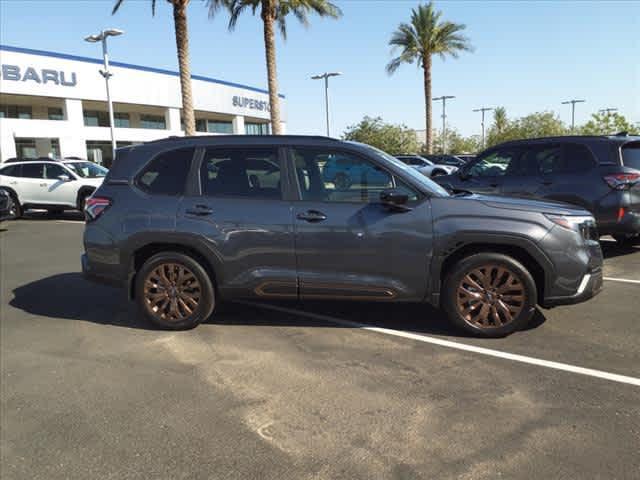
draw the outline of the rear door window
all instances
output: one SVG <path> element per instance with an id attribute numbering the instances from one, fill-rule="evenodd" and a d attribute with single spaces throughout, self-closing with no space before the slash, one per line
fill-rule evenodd
<path id="1" fill-rule="evenodd" d="M 136 183 L 139 188 L 149 193 L 154 194 L 177 196 L 184 194 L 187 179 L 192 160 L 194 156 L 195 148 L 183 148 L 162 153 L 154 158 L 138 177 Z"/>
<path id="2" fill-rule="evenodd" d="M 622 147 L 622 151 L 623 165 L 635 169 L 640 170 L 640 142 L 635 143 L 630 143 Z"/>
<path id="3" fill-rule="evenodd" d="M 26 178 L 43 179 L 44 177 L 44 163 L 26 163 L 22 165 L 22 177 Z"/>
<path id="4" fill-rule="evenodd" d="M 205 153 L 200 170 L 200 177 L 202 193 L 207 196 L 231 196 L 264 199 L 281 199 L 281 168 L 277 148 L 208 148 Z"/>

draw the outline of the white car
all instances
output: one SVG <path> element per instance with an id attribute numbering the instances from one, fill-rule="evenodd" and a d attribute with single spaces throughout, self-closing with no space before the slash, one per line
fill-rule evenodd
<path id="1" fill-rule="evenodd" d="M 13 218 L 19 218 L 27 208 L 43 208 L 52 213 L 70 209 L 83 210 L 85 201 L 102 182 L 108 170 L 92 162 L 81 160 L 68 160 L 58 161 L 46 160 L 29 160 L 0 164 L 0 188 L 8 191 L 12 198 L 13 205 L 12 214 Z"/>
<path id="2" fill-rule="evenodd" d="M 406 164 L 414 168 L 419 171 L 424 175 L 428 177 L 433 177 L 441 175 L 447 175 L 453 173 L 459 169 L 454 166 L 442 164 L 436 164 L 427 159 L 418 155 L 398 155 L 396 158 Z"/>

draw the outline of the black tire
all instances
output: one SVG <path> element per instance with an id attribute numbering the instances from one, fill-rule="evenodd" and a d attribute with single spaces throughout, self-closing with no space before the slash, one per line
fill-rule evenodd
<path id="1" fill-rule="evenodd" d="M 532 319 L 537 301 L 537 290 L 535 282 L 529 271 L 518 261 L 506 255 L 494 253 L 479 253 L 463 258 L 447 272 L 441 295 L 441 304 L 449 319 L 456 326 L 475 335 L 485 337 L 504 337 L 525 327 Z M 488 272 L 488 284 L 484 284 L 475 274 Z M 484 312 L 484 317 L 490 316 L 484 325 L 480 324 Z M 468 280 L 475 280 L 476 289 Z M 509 289 L 507 282 L 515 287 Z M 498 315 L 498 321 L 495 320 L 494 313 Z"/>
<path id="2" fill-rule="evenodd" d="M 21 205 L 19 201 L 14 193 L 10 192 L 9 195 L 9 214 L 11 219 L 18 219 L 22 217 L 24 213 Z"/>
<path id="3" fill-rule="evenodd" d="M 628 235 L 613 235 L 613 237 L 616 241 L 616 242 L 622 246 L 629 246 L 640 245 L 640 234 L 630 234 Z"/>
<path id="4" fill-rule="evenodd" d="M 346 174 L 342 173 L 338 173 L 334 178 L 333 182 L 335 186 L 338 190 L 347 190 L 351 187 L 351 182 L 349 178 Z"/>
<path id="5" fill-rule="evenodd" d="M 431 177 L 433 177 L 442 176 L 448 174 L 444 171 L 442 170 L 436 170 L 432 172 Z"/>
<path id="6" fill-rule="evenodd" d="M 215 292 L 212 280 L 207 272 L 200 263 L 191 257 L 181 253 L 168 251 L 159 253 L 148 259 L 137 273 L 135 281 L 135 299 L 141 313 L 153 323 L 165 329 L 176 330 L 190 329 L 195 327 L 211 315 L 215 306 Z M 177 273 L 173 266 L 183 267 L 197 280 L 198 288 L 194 287 L 194 282 L 190 280 L 188 284 L 184 283 L 180 284 L 173 282 L 173 289 L 171 285 L 171 271 L 174 281 Z M 184 298 L 183 294 L 197 299 L 190 314 L 186 309 L 187 302 L 178 303 Z M 164 272 L 165 278 L 169 283 L 163 282 L 156 274 L 158 267 Z M 178 313 L 177 318 L 171 318 L 172 301 L 174 301 Z M 159 296 L 165 295 L 153 305 L 151 298 Z M 148 278 L 150 282 L 145 292 L 145 283 Z M 153 279 L 160 279 L 154 283 Z M 166 301 L 170 304 L 160 303 Z"/>

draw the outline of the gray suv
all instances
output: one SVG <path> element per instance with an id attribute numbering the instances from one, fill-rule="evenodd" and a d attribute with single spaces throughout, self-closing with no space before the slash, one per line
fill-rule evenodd
<path id="1" fill-rule="evenodd" d="M 385 153 L 370 146 L 321 137 L 275 136 L 205 136 L 167 139 L 119 149 L 113 165 L 101 187 L 87 201 L 82 268 L 88 279 L 124 287 L 144 315 L 157 325 L 172 329 L 192 328 L 209 317 L 221 301 L 236 299 L 358 300 L 396 302 L 425 302 L 442 308 L 454 324 L 476 335 L 502 337 L 528 324 L 538 304 L 544 307 L 582 302 L 598 293 L 602 285 L 602 256 L 593 217 L 583 209 L 558 203 L 476 195 L 463 192 L 453 195 L 412 168 Z M 376 182 L 368 183 L 368 176 L 357 178 L 347 186 L 334 184 L 323 175 L 323 169 L 336 158 L 347 158 L 362 171 L 377 170 Z"/>

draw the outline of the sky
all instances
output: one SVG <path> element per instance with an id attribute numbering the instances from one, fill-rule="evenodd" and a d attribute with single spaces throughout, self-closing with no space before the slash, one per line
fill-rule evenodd
<path id="1" fill-rule="evenodd" d="M 480 134 L 480 114 L 472 112 L 474 108 L 504 106 L 512 118 L 538 111 L 555 111 L 564 122 L 570 122 L 570 107 L 560 102 L 574 98 L 587 101 L 576 106 L 576 124 L 584 123 L 597 109 L 615 107 L 632 122 L 640 122 L 640 1 L 454 1 L 436 1 L 445 19 L 464 24 L 475 52 L 462 54 L 458 59 L 433 60 L 433 95 L 456 95 L 447 105 L 447 124 L 465 135 Z M 344 13 L 340 20 L 311 17 L 311 26 L 305 30 L 294 18 L 289 19 L 287 41 L 278 38 L 277 54 L 280 91 L 287 99 L 287 132 L 294 134 L 325 134 L 323 83 L 308 77 L 327 71 L 340 71 L 344 75 L 330 80 L 331 134 L 339 137 L 347 126 L 357 123 L 366 115 L 382 117 L 386 121 L 424 130 L 424 100 L 422 72 L 414 65 L 405 65 L 391 77 L 384 70 L 392 56 L 387 42 L 398 24 L 409 19 L 412 10 L 419 2 L 403 0 L 335 0 Z M 100 57 L 99 46 L 82 41 L 85 35 L 110 27 L 121 28 L 127 33 L 109 42 L 111 60 L 177 70 L 177 60 L 171 7 L 166 1 L 158 0 L 155 18 L 151 16 L 150 0 L 126 0 L 116 15 L 110 15 L 115 0 L 0 0 L 0 44 L 94 57 Z M 228 16 L 224 11 L 209 20 L 203 0 L 192 0 L 189 9 L 190 50 L 192 73 L 263 88 L 267 86 L 261 20 L 246 13 L 232 33 L 227 30 Z M 434 125 L 440 125 L 441 105 L 434 104 Z"/>

